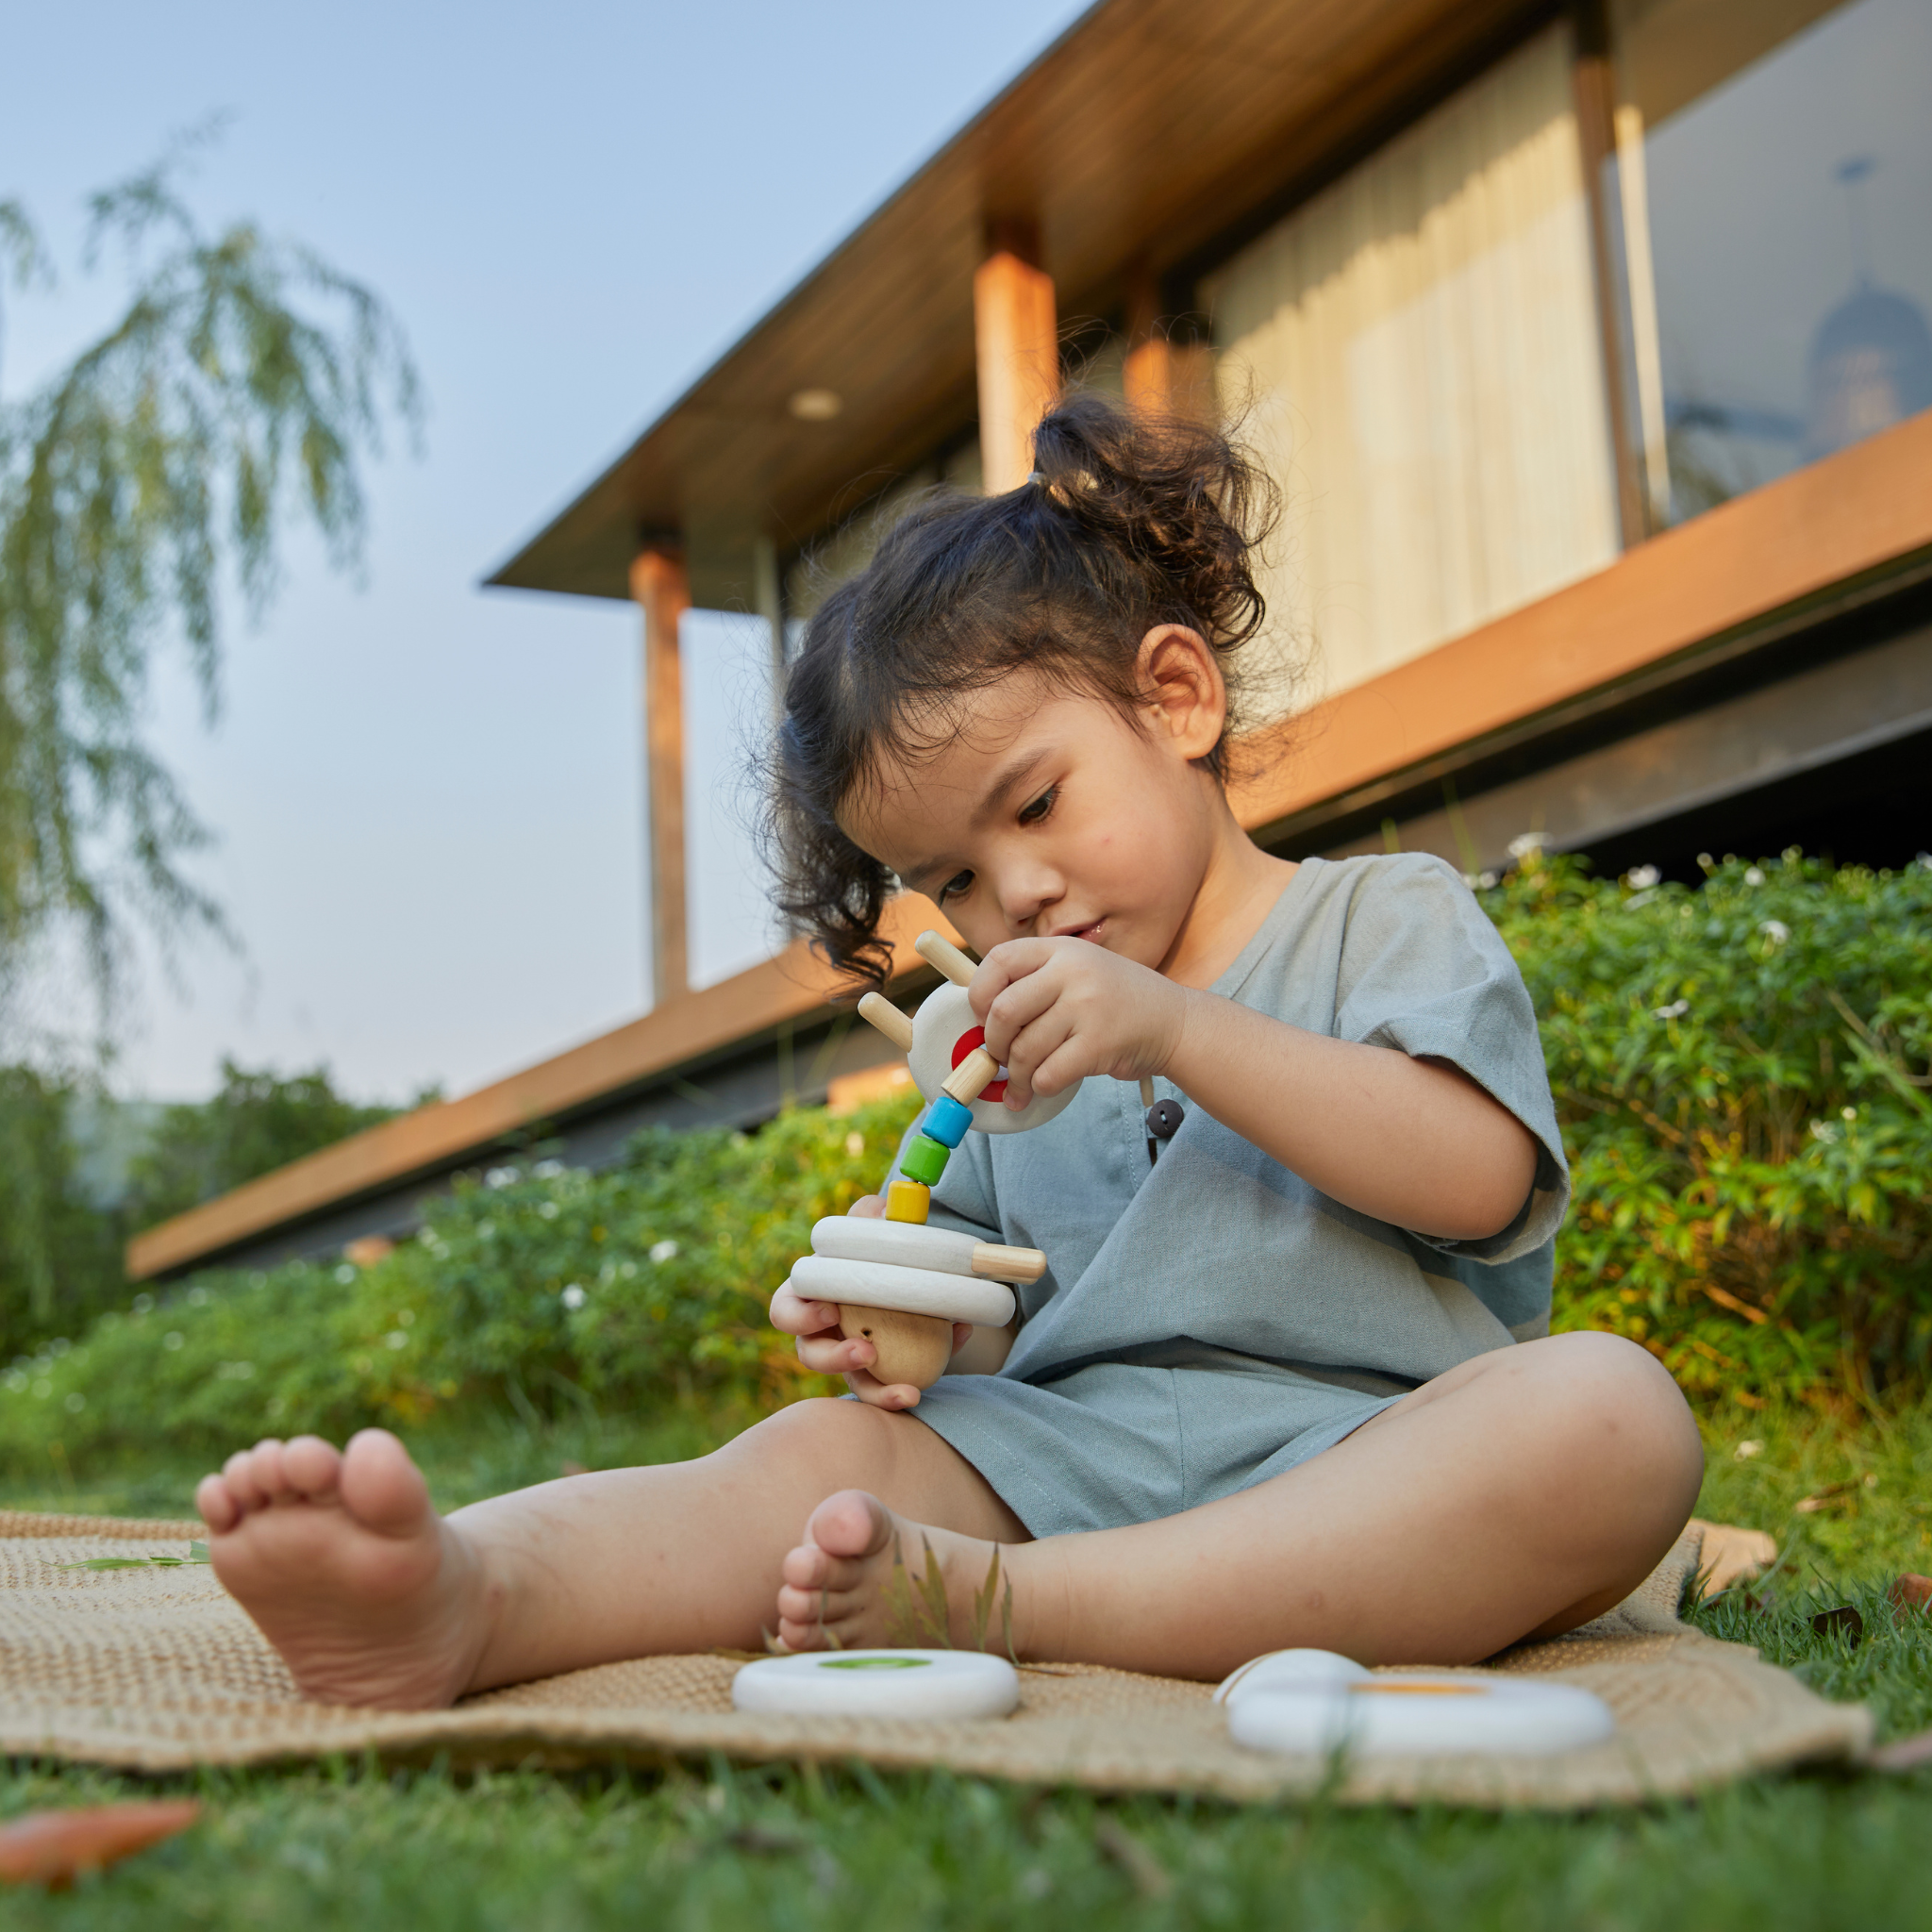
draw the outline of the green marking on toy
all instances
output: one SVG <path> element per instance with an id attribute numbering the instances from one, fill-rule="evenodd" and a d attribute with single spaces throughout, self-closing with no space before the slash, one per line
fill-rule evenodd
<path id="1" fill-rule="evenodd" d="M 925 1667 L 931 1662 L 930 1658 L 915 1657 L 837 1657 L 821 1659 L 821 1668 L 852 1670 L 890 1670 Z"/>

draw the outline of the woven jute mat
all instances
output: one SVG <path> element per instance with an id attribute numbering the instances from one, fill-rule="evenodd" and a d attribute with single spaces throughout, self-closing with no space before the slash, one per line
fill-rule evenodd
<path id="1" fill-rule="evenodd" d="M 373 1751 L 391 1762 L 445 1757 L 456 1766 L 659 1764 L 719 1754 L 741 1761 L 861 1759 L 893 1769 L 930 1767 L 1029 1783 L 1265 1800 L 1307 1792 L 1330 1781 L 1327 1763 L 1252 1753 L 1233 1743 L 1207 1685 L 1075 1664 L 1024 1672 L 1021 1707 L 1008 1719 L 967 1723 L 788 1718 L 735 1713 L 729 1689 L 739 1663 L 714 1655 L 656 1657 L 590 1669 L 472 1698 L 445 1711 L 379 1712 L 305 1701 L 275 1654 L 206 1566 L 74 1569 L 87 1557 L 183 1556 L 198 1525 L 0 1512 L 0 1752 L 153 1773 L 202 1765 L 260 1765 Z M 1577 1682 L 1605 1698 L 1619 1720 L 1616 1737 L 1603 1745 L 1542 1759 L 1388 1758 L 1357 1762 L 1332 1789 L 1342 1802 L 1399 1801 L 1571 1809 L 1690 1793 L 1750 1773 L 1865 1754 L 1873 1727 L 1863 1707 L 1829 1704 L 1746 1647 L 1712 1641 L 1678 1622 L 1677 1605 L 1700 1559 L 1702 1525 L 1694 1525 L 1657 1573 L 1615 1612 L 1564 1640 L 1518 1646 L 1488 1668 Z"/>

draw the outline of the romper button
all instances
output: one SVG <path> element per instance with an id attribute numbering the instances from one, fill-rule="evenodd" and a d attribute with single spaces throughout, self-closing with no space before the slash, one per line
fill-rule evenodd
<path id="1" fill-rule="evenodd" d="M 1150 1136 L 1164 1141 L 1173 1138 L 1185 1118 L 1184 1111 L 1178 1103 L 1171 1099 L 1161 1099 L 1146 1110 L 1144 1118 L 1146 1129 Z"/>

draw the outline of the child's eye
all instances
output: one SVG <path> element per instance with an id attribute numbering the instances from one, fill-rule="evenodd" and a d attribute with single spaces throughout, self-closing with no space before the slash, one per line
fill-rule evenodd
<path id="1" fill-rule="evenodd" d="M 948 899 L 959 896 L 971 889 L 974 874 L 968 869 L 956 874 L 939 889 L 937 903 L 944 904 Z"/>
<path id="2" fill-rule="evenodd" d="M 1022 809 L 1018 816 L 1020 824 L 1028 824 L 1040 823 L 1049 816 L 1057 800 L 1058 787 L 1052 787 Z"/>

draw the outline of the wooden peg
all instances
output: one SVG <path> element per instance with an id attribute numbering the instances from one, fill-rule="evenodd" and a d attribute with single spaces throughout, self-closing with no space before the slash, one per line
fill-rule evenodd
<path id="1" fill-rule="evenodd" d="M 958 949 L 936 931 L 929 930 L 920 933 L 914 942 L 914 951 L 954 984 L 962 988 L 969 984 L 976 970 L 975 965 Z"/>
<path id="2" fill-rule="evenodd" d="M 942 1093 L 969 1107 L 997 1075 L 1000 1062 L 982 1045 L 974 1049 L 956 1067 L 941 1088 Z"/>
<path id="3" fill-rule="evenodd" d="M 1044 1272 L 1046 1257 L 1041 1250 L 979 1241 L 974 1246 L 972 1264 L 974 1274 L 1010 1283 L 1037 1281 Z"/>
<path id="4" fill-rule="evenodd" d="M 858 1012 L 902 1052 L 909 1052 L 913 1037 L 913 1024 L 911 1020 L 879 993 L 873 991 L 865 994 L 858 1004 Z"/>

